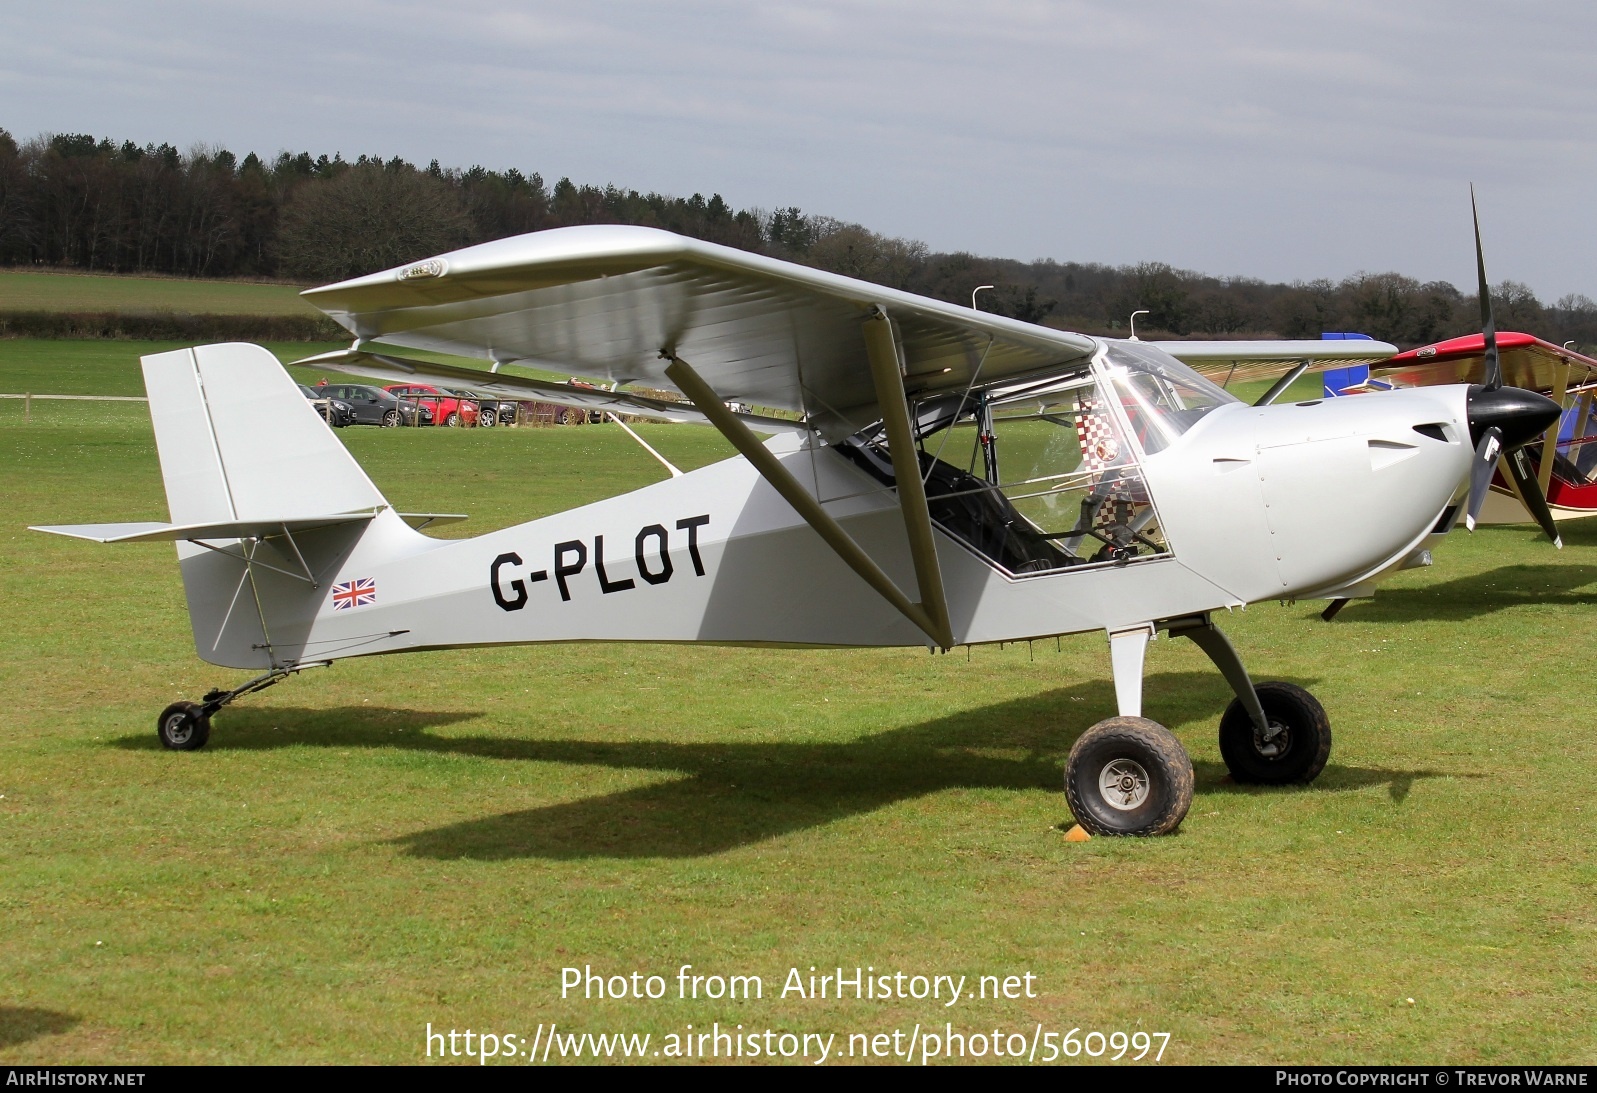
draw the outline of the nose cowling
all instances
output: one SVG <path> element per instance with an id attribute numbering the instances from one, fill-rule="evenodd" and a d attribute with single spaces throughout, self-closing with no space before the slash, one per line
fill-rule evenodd
<path id="1" fill-rule="evenodd" d="M 1470 385 L 1467 402 L 1467 417 L 1473 442 L 1477 444 L 1487 429 L 1495 427 L 1500 430 L 1504 449 L 1511 451 L 1532 440 L 1546 431 L 1561 415 L 1561 407 L 1551 399 L 1536 392 L 1512 387 L 1487 388 L 1481 385 Z"/>

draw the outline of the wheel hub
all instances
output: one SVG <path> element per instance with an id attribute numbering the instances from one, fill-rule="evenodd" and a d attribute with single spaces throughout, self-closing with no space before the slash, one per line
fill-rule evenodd
<path id="1" fill-rule="evenodd" d="M 1108 763 L 1100 773 L 1099 786 L 1102 797 L 1111 807 L 1121 811 L 1129 811 L 1137 808 L 1148 798 L 1150 790 L 1150 780 L 1146 769 L 1134 760 L 1122 758 Z"/>
<path id="2" fill-rule="evenodd" d="M 1267 732 L 1261 733 L 1256 728 L 1254 737 L 1256 750 L 1261 757 L 1268 759 L 1278 759 L 1290 748 L 1290 736 L 1286 727 L 1276 722 L 1271 721 Z"/>
<path id="3" fill-rule="evenodd" d="M 182 744 L 187 742 L 193 733 L 193 725 L 191 719 L 184 714 L 174 714 L 167 720 L 166 727 L 167 736 L 175 744 Z"/>

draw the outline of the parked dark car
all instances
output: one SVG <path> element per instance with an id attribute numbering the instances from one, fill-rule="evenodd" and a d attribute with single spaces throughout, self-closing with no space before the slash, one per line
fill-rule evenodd
<path id="1" fill-rule="evenodd" d="M 514 424 L 517 420 L 520 403 L 516 400 L 478 397 L 479 415 L 477 423 L 480 427 L 491 427 L 497 424 Z"/>
<path id="2" fill-rule="evenodd" d="M 303 384 L 299 384 L 298 387 L 317 412 L 330 426 L 338 428 L 353 424 L 355 420 L 354 407 L 344 399 L 328 397 Z"/>
<path id="3" fill-rule="evenodd" d="M 344 401 L 353 408 L 354 423 L 393 427 L 410 424 L 433 425 L 433 411 L 415 402 L 401 399 L 376 386 L 349 384 L 320 384 L 314 390 L 322 397 L 328 397 Z"/>

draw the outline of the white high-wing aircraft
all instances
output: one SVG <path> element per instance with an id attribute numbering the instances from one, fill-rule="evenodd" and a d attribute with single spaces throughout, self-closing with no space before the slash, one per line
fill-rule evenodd
<path id="1" fill-rule="evenodd" d="M 1107 634 L 1118 709 L 1074 743 L 1064 778 L 1071 811 L 1090 833 L 1158 834 L 1180 824 L 1194 792 L 1191 761 L 1173 733 L 1140 715 L 1145 648 L 1160 630 L 1196 641 L 1237 694 L 1220 722 L 1221 753 L 1239 782 L 1308 782 L 1324 768 L 1332 741 L 1326 712 L 1308 692 L 1287 683 L 1253 683 L 1211 613 L 1261 600 L 1368 595 L 1383 575 L 1419 564 L 1464 511 L 1469 484 L 1558 416 L 1556 403 L 1491 381 L 1294 404 L 1246 405 L 1178 360 L 1172 351 L 1251 362 L 1376 360 L 1396 350 L 1366 341 L 1146 344 L 1061 332 L 642 227 L 576 227 L 504 239 L 305 293 L 356 337 L 353 348 L 310 361 L 367 378 L 427 382 L 715 426 L 742 455 L 620 496 L 468 540 L 434 540 L 415 529 L 440 515 L 396 513 L 264 347 L 214 344 L 142 359 L 171 522 L 37 528 L 101 542 L 176 541 L 198 655 L 215 664 L 261 671 L 249 683 L 162 711 L 158 735 L 169 749 L 203 747 L 218 708 L 304 668 L 344 658 L 448 647 L 580 641 L 701 642 L 790 646 L 951 646 L 1098 631 Z M 501 368 L 518 364 L 681 393 L 687 403 L 519 377 Z M 489 358 L 493 372 L 404 359 L 391 346 Z M 762 416 L 731 411 L 729 401 L 765 409 Z"/>

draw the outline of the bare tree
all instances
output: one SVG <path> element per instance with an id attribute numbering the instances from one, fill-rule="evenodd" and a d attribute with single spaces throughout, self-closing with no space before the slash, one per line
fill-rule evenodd
<path id="1" fill-rule="evenodd" d="M 474 238 L 474 229 L 459 190 L 445 181 L 404 164 L 357 163 L 329 181 L 299 187 L 284 209 L 276 249 L 282 269 L 290 274 L 325 280 L 338 280 L 380 270 L 466 245 Z"/>

